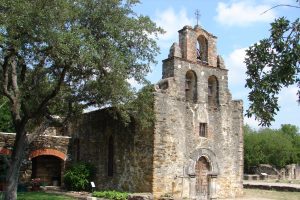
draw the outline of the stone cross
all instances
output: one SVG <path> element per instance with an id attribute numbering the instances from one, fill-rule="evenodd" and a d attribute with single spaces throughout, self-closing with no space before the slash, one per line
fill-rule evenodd
<path id="1" fill-rule="evenodd" d="M 197 9 L 196 8 L 195 14 L 197 22 L 197 26 L 198 26 L 198 22 L 200 17 L 201 17 L 200 11 Z"/>

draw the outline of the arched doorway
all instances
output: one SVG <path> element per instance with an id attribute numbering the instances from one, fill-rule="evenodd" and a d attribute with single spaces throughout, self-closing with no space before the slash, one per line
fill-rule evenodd
<path id="1" fill-rule="evenodd" d="M 63 165 L 64 161 L 60 158 L 52 155 L 41 155 L 36 157 L 32 158 L 32 178 L 40 178 L 42 183 L 49 186 L 60 186 L 61 184 L 61 177 Z"/>
<path id="2" fill-rule="evenodd" d="M 196 179 L 196 193 L 197 199 L 206 200 L 208 199 L 209 193 L 209 179 L 208 174 L 210 170 L 210 165 L 206 158 L 202 156 L 203 157 L 200 157 L 196 163 L 195 169 Z"/>

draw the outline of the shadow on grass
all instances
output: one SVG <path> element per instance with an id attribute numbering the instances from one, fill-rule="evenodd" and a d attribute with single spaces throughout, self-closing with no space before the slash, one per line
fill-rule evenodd
<path id="1" fill-rule="evenodd" d="M 62 195 L 55 194 L 51 194 L 43 192 L 18 192 L 18 194 L 17 199 L 20 200 L 75 200 L 75 198 L 70 197 Z M 1 197 L 4 195 L 0 193 L 0 198 L 0 199 L 4 199 L 2 198 Z"/>

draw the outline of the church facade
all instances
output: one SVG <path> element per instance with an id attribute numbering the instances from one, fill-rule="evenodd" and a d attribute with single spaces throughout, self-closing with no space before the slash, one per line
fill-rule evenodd
<path id="1" fill-rule="evenodd" d="M 179 32 L 179 42 L 172 45 L 167 59 L 163 60 L 162 78 L 155 86 L 153 107 L 155 115 L 155 121 L 153 127 L 146 129 L 142 129 L 133 121 L 126 126 L 108 113 L 110 109 L 99 110 L 84 114 L 82 119 L 70 125 L 68 129 L 52 134 L 45 134 L 40 137 L 49 137 L 46 144 L 32 145 L 33 149 L 29 149 L 29 157 L 23 171 L 30 178 L 48 177 L 47 181 L 50 186 L 54 177 L 58 180 L 59 185 L 63 185 L 63 175 L 66 164 L 78 161 L 92 163 L 96 169 L 94 179 L 97 189 L 118 190 L 133 192 L 146 192 L 153 193 L 155 199 L 168 196 L 172 196 L 177 199 L 207 199 L 230 198 L 242 195 L 243 159 L 243 106 L 242 101 L 233 101 L 228 88 L 228 72 L 221 57 L 217 55 L 216 44 L 217 38 L 200 27 L 185 26 Z M 7 142 L 0 141 L 2 146 L 0 152 L 9 154 L 9 148 Z M 51 169 L 59 168 L 55 170 L 41 169 L 51 163 Z M 12 137 L 6 134 L 6 138 Z"/>
<path id="2" fill-rule="evenodd" d="M 156 122 L 154 132 L 154 145 L 160 148 L 154 148 L 154 179 L 153 190 L 159 193 L 161 189 L 172 191 L 174 196 L 181 197 L 208 199 L 234 197 L 242 194 L 243 161 L 243 106 L 242 101 L 233 101 L 228 88 L 228 72 L 221 57 L 217 55 L 216 46 L 216 37 L 200 27 L 185 26 L 179 33 L 179 44 L 174 43 L 171 47 L 169 57 L 163 61 L 163 78 L 158 84 L 158 88 L 155 94 L 155 104 Z"/>

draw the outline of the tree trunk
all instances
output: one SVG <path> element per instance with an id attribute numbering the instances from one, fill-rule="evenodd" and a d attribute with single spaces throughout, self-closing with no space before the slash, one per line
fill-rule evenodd
<path id="1" fill-rule="evenodd" d="M 16 135 L 14 147 L 11 157 L 10 164 L 9 168 L 7 172 L 6 181 L 7 186 L 4 195 L 4 200 L 16 200 L 17 198 L 17 189 L 20 169 L 24 155 L 24 152 L 26 148 L 27 142 L 26 134 L 24 130 L 17 132 Z"/>

